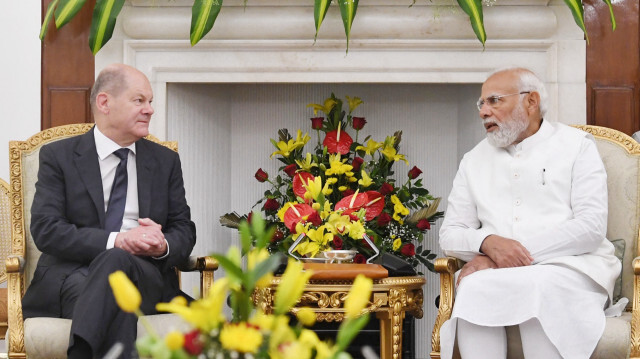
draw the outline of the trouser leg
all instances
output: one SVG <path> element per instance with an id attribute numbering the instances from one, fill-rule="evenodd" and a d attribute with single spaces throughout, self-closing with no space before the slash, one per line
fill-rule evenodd
<path id="1" fill-rule="evenodd" d="M 475 325 L 464 320 L 458 318 L 457 327 L 457 341 L 460 354 L 463 359 L 495 359 L 506 358 L 507 348 L 506 332 L 504 327 L 491 327 Z"/>
<path id="2" fill-rule="evenodd" d="M 522 343 L 523 352 L 526 359 L 561 359 L 562 357 L 554 345 L 549 339 L 545 333 L 540 323 L 537 319 L 531 319 L 519 325 L 519 326 Z"/>
<path id="3" fill-rule="evenodd" d="M 75 353 L 77 349 L 87 349 L 83 343 L 90 345 L 93 356 L 100 357 L 116 343 L 120 341 L 124 346 L 122 358 L 130 358 L 134 345 L 137 329 L 137 317 L 133 314 L 124 312 L 118 307 L 108 282 L 108 274 L 122 269 L 138 288 L 142 297 L 141 311 L 149 315 L 155 312 L 154 306 L 161 298 L 163 286 L 162 276 L 158 269 L 149 261 L 130 254 L 120 249 L 111 249 L 104 252 L 94 259 L 90 266 L 83 291 L 77 298 L 73 314 L 70 338 L 70 345 L 68 351 L 69 358 L 82 357 Z M 75 342 L 82 343 L 75 347 Z"/>

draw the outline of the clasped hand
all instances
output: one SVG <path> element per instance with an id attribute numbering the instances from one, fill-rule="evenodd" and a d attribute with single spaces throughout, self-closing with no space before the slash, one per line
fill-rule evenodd
<path id="1" fill-rule="evenodd" d="M 138 220 L 139 226 L 128 231 L 119 233 L 115 240 L 114 247 L 122 249 L 134 255 L 144 256 L 161 257 L 166 251 L 166 243 L 161 225 L 148 218 L 143 218 Z"/>

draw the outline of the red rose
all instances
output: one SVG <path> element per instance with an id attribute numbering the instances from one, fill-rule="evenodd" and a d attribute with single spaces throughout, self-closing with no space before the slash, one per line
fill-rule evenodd
<path id="1" fill-rule="evenodd" d="M 352 125 L 355 130 L 361 130 L 367 122 L 364 117 L 353 117 L 352 120 Z"/>
<path id="2" fill-rule="evenodd" d="M 408 176 L 410 179 L 414 179 L 418 177 L 422 172 L 417 166 L 415 166 L 408 172 Z"/>
<path id="3" fill-rule="evenodd" d="M 252 218 L 252 216 L 253 212 L 249 212 L 247 216 L 247 221 L 250 225 Z"/>
<path id="4" fill-rule="evenodd" d="M 426 219 L 421 219 L 416 225 L 417 228 L 423 231 L 425 230 L 429 230 L 430 228 L 430 222 Z"/>
<path id="5" fill-rule="evenodd" d="M 322 224 L 322 220 L 320 216 L 317 211 L 314 211 L 312 214 L 311 213 L 307 219 L 307 221 L 311 223 L 315 226 L 318 226 Z"/>
<path id="6" fill-rule="evenodd" d="M 297 168 L 296 164 L 289 164 L 291 165 L 287 165 L 284 169 L 284 172 L 287 173 L 288 176 L 292 178 L 295 175 Z"/>
<path id="7" fill-rule="evenodd" d="M 254 175 L 257 180 L 262 183 L 268 180 L 268 174 L 260 168 L 259 168 L 255 175 Z"/>
<path id="8" fill-rule="evenodd" d="M 334 236 L 332 242 L 332 247 L 337 250 L 339 250 L 343 248 L 343 243 L 342 239 L 338 236 Z"/>
<path id="9" fill-rule="evenodd" d="M 363 255 L 358 253 L 359 254 L 356 254 L 353 260 L 354 264 L 355 263 L 363 264 L 366 263 L 367 258 Z"/>
<path id="10" fill-rule="evenodd" d="M 197 356 L 202 352 L 203 348 L 203 344 L 200 338 L 200 333 L 198 330 L 194 330 L 184 335 L 184 349 L 188 354 Z"/>
<path id="11" fill-rule="evenodd" d="M 379 227 L 383 227 L 387 225 L 391 220 L 392 219 L 390 215 L 388 213 L 384 212 L 383 212 L 378 216 L 377 223 Z"/>
<path id="12" fill-rule="evenodd" d="M 415 255 L 415 248 L 413 244 L 411 243 L 407 243 L 403 245 L 400 250 L 401 253 L 406 256 L 411 257 Z"/>
<path id="13" fill-rule="evenodd" d="M 394 191 L 394 187 L 390 184 L 385 182 L 386 183 L 383 183 L 379 191 L 382 195 L 386 195 L 393 192 Z"/>
<path id="14" fill-rule="evenodd" d="M 277 200 L 276 200 L 272 198 L 268 198 L 263 207 L 265 210 L 270 211 L 274 211 L 280 208 L 280 205 Z"/>
<path id="15" fill-rule="evenodd" d="M 312 123 L 312 129 L 317 130 L 318 130 L 322 129 L 324 118 L 322 117 L 314 117 L 310 119 Z"/>
<path id="16" fill-rule="evenodd" d="M 275 230 L 271 239 L 271 242 L 277 242 L 283 239 L 284 238 L 284 234 L 280 230 Z"/>
<path id="17" fill-rule="evenodd" d="M 353 161 L 352 162 L 353 171 L 357 172 L 360 171 L 361 165 L 362 165 L 364 161 L 362 158 L 358 157 L 354 157 Z"/>
<path id="18" fill-rule="evenodd" d="M 342 192 L 343 198 L 346 197 L 353 195 L 355 192 L 354 190 L 350 189 L 346 189 L 346 190 Z"/>

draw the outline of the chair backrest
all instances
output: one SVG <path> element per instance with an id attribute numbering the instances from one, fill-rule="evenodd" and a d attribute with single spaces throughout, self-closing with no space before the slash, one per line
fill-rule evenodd
<path id="1" fill-rule="evenodd" d="M 614 242 L 624 240 L 624 250 L 621 286 L 621 295 L 630 299 L 634 297 L 633 293 L 634 277 L 632 262 L 638 254 L 638 248 L 640 220 L 640 185 L 639 181 L 640 167 L 640 144 L 629 136 L 619 131 L 604 127 L 585 125 L 576 125 L 575 127 L 592 134 L 596 141 L 597 147 L 605 166 L 607 172 L 608 192 L 608 202 L 609 206 L 608 217 L 607 238 Z"/>
<path id="2" fill-rule="evenodd" d="M 9 192 L 9 184 L 0 178 L 0 282 L 5 282 L 7 278 L 6 275 L 6 267 L 1 263 L 4 263 L 10 251 L 11 235 L 11 222 Z"/>
<path id="3" fill-rule="evenodd" d="M 34 244 L 30 231 L 31 207 L 35 192 L 39 163 L 39 152 L 43 145 L 88 132 L 94 124 L 73 124 L 56 127 L 41 131 L 25 141 L 10 141 L 9 149 L 10 165 L 10 188 L 12 221 L 12 228 L 11 255 L 23 257 L 25 261 L 25 276 L 24 291 L 28 287 L 33 277 L 38 259 L 41 253 Z M 166 142 L 159 141 L 156 137 L 149 135 L 147 139 L 165 146 L 177 152 L 177 142 L 170 141 Z"/>

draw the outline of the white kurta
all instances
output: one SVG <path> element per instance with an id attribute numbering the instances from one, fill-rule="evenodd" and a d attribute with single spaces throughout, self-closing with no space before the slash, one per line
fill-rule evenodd
<path id="1" fill-rule="evenodd" d="M 587 358 L 603 332 L 605 323 L 603 307 L 612 294 L 615 280 L 619 273 L 621 264 L 614 255 L 613 245 L 605 238 L 607 219 L 607 187 L 605 170 L 592 137 L 585 132 L 560 124 L 543 121 L 539 131 L 518 144 L 504 149 L 493 147 L 485 140 L 464 156 L 454 182 L 440 236 L 440 244 L 445 254 L 468 261 L 478 255 L 481 242 L 491 233 L 520 241 L 534 257 L 534 265 L 526 267 L 479 271 L 463 279 L 458 287 L 452 319 L 442 326 L 441 337 L 443 358 L 452 350 L 456 318 L 461 318 L 478 325 L 495 326 L 515 325 L 532 318 L 537 318 L 551 341 L 565 358 Z"/>

